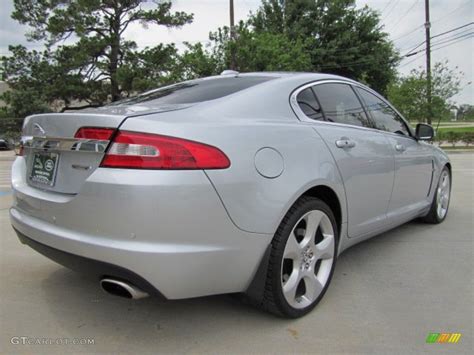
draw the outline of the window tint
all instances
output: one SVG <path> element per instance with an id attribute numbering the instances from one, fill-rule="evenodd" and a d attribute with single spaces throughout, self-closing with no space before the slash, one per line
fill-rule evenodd
<path id="1" fill-rule="evenodd" d="M 161 104 L 178 104 L 193 103 L 211 100 L 223 97 L 237 92 L 267 81 L 274 79 L 274 77 L 262 76 L 246 76 L 238 77 L 224 77 L 184 82 L 147 92 L 132 98 L 116 102 L 111 105 L 131 105 L 145 102 L 152 105 Z"/>
<path id="2" fill-rule="evenodd" d="M 320 85 L 315 85 L 313 89 L 322 107 L 326 120 L 333 122 L 341 123 L 359 126 L 370 127 L 369 121 L 357 97 L 351 87 L 345 84 L 322 84 Z"/>
<path id="3" fill-rule="evenodd" d="M 405 123 L 399 115 L 386 103 L 374 95 L 363 89 L 357 88 L 357 91 L 360 95 L 362 99 L 365 103 L 367 110 L 373 118 L 375 126 L 378 129 L 394 133 L 402 134 L 408 136 L 410 136 L 408 129 Z"/>
<path id="4" fill-rule="evenodd" d="M 312 119 L 319 120 L 324 119 L 322 114 L 321 109 L 311 88 L 307 88 L 300 92 L 297 97 L 297 101 L 299 106 L 303 112 L 306 116 Z"/>

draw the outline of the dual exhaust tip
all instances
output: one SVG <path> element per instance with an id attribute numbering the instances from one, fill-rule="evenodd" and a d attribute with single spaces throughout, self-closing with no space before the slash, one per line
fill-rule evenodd
<path id="1" fill-rule="evenodd" d="M 100 285 L 103 290 L 108 293 L 117 296 L 135 300 L 145 298 L 149 296 L 149 294 L 135 286 L 125 281 L 109 278 L 104 278 L 100 280 Z"/>

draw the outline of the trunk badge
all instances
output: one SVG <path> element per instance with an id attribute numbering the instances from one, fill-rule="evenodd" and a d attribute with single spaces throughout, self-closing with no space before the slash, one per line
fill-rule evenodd
<path id="1" fill-rule="evenodd" d="M 76 164 L 72 164 L 72 168 L 75 169 L 79 170 L 83 170 L 87 171 L 91 169 L 93 167 L 89 166 L 82 165 Z"/>

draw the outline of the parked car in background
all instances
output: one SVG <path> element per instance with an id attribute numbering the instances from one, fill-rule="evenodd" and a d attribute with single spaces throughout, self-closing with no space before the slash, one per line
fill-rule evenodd
<path id="1" fill-rule="evenodd" d="M 338 255 L 348 247 L 421 216 L 428 223 L 441 223 L 447 216 L 451 186 L 451 165 L 445 152 L 425 142 L 434 138 L 431 126 L 419 123 L 414 131 L 395 108 L 376 92 L 359 83 L 339 76 L 305 73 L 247 73 L 227 72 L 223 75 L 184 82 L 151 91 L 101 108 L 68 113 L 34 115 L 26 118 L 23 133 L 24 149 L 13 165 L 12 176 L 14 203 L 10 211 L 11 222 L 22 242 L 63 265 L 97 275 L 103 289 L 112 294 L 138 299 L 151 294 L 170 299 L 178 299 L 225 293 L 244 293 L 257 305 L 280 316 L 299 317 L 311 311 L 323 296 L 331 280 Z"/>
<path id="2" fill-rule="evenodd" d="M 5 139 L 0 138 L 0 150 L 10 150 L 11 148 L 9 142 Z"/>

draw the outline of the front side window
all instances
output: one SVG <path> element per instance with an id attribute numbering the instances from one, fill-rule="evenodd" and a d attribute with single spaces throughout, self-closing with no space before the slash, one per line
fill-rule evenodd
<path id="1" fill-rule="evenodd" d="M 326 119 L 327 121 L 352 125 L 366 127 L 371 127 L 370 123 L 359 100 L 350 86 L 346 84 L 329 83 L 327 84 L 315 85 L 313 89 L 320 103 Z"/>
<path id="2" fill-rule="evenodd" d="M 323 117 L 319 103 L 317 101 L 312 89 L 308 87 L 300 92 L 297 96 L 297 101 L 300 108 L 305 115 L 310 118 L 316 120 L 322 120 Z"/>
<path id="3" fill-rule="evenodd" d="M 406 125 L 402 118 L 386 103 L 374 95 L 365 90 L 360 88 L 355 88 L 365 103 L 367 110 L 374 120 L 375 128 L 389 132 L 409 136 L 410 134 Z"/>

